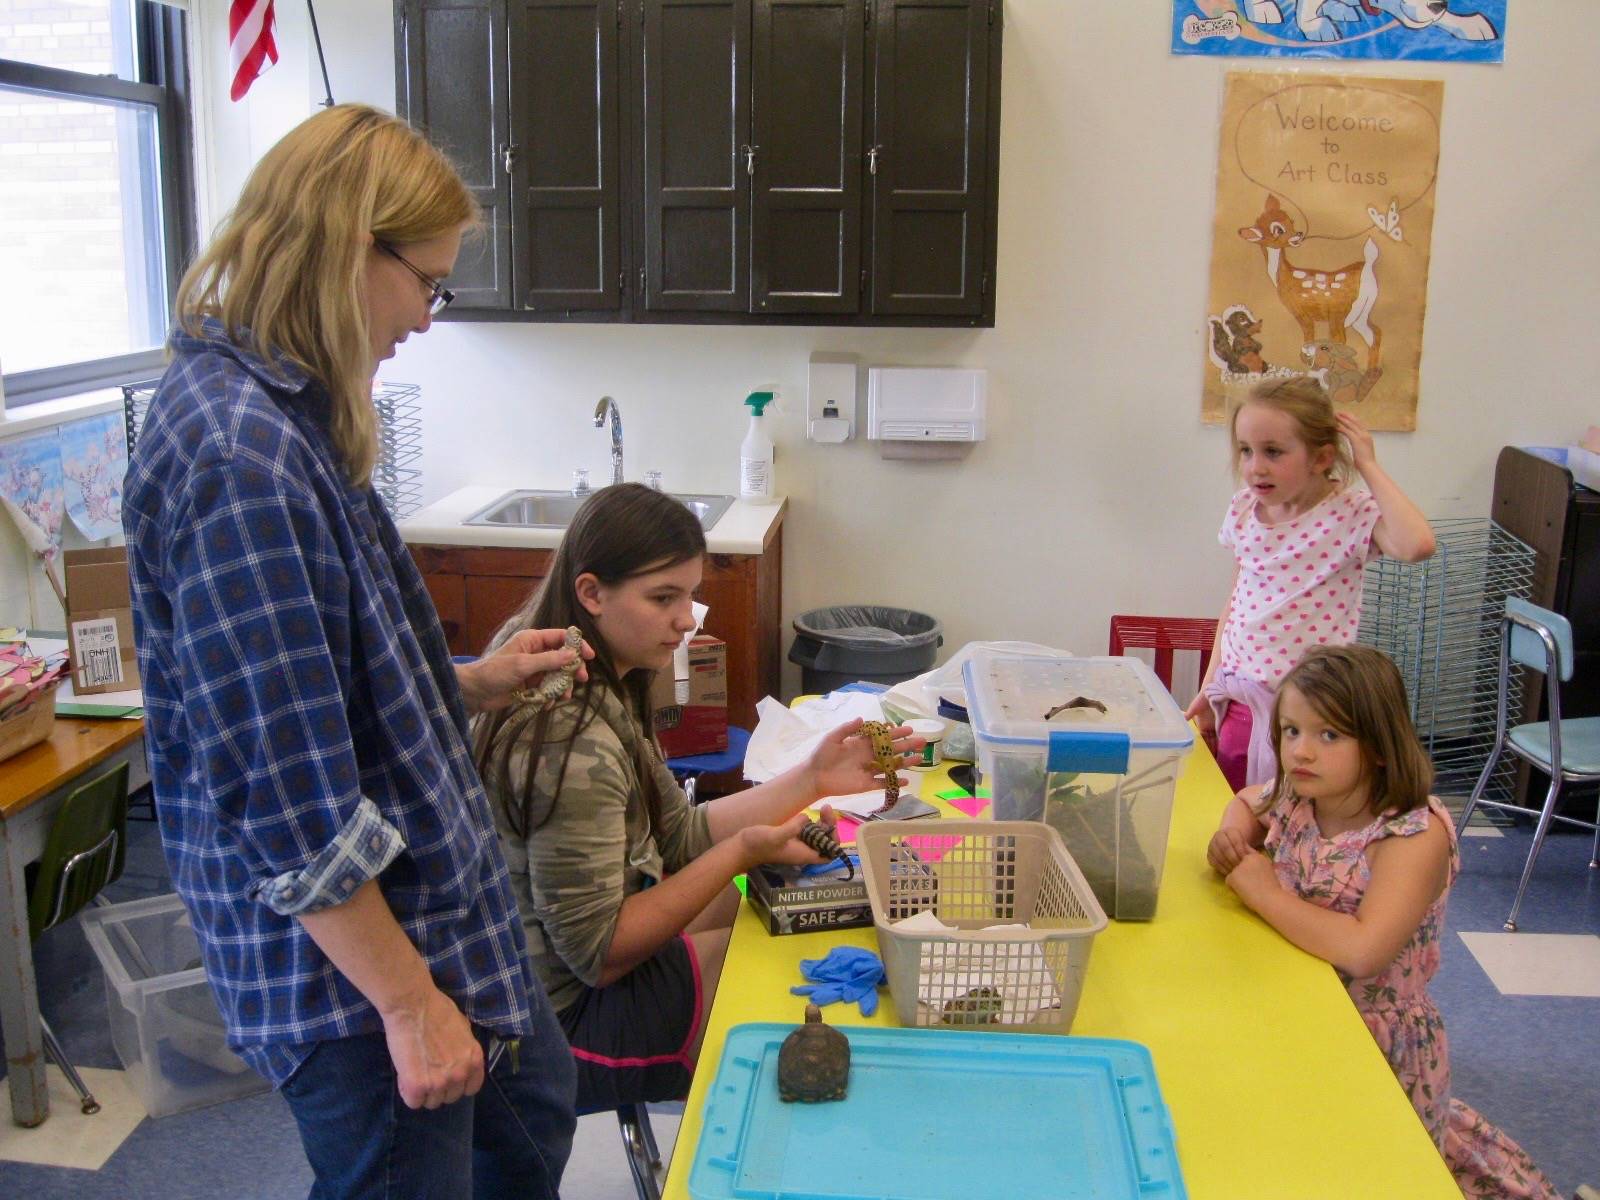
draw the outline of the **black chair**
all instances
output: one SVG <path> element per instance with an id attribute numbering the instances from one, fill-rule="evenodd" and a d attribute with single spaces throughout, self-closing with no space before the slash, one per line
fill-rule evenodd
<path id="1" fill-rule="evenodd" d="M 630 1170 L 638 1200 L 661 1200 L 661 1182 L 658 1177 L 662 1162 L 650 1123 L 647 1107 L 644 1103 L 624 1104 L 618 1108 L 599 1107 L 579 1110 L 579 1117 L 598 1112 L 615 1111 Z"/>

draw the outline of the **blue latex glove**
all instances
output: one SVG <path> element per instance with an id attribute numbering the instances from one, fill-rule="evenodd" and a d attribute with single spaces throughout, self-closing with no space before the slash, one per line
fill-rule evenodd
<path id="1" fill-rule="evenodd" d="M 809 996 L 812 1002 L 822 1006 L 838 1001 L 858 1001 L 862 1016 L 872 1016 L 878 1005 L 877 987 L 887 980 L 882 959 L 874 953 L 857 947 L 837 946 L 821 959 L 802 959 L 799 963 L 801 974 L 812 983 L 791 987 L 792 994 Z"/>
<path id="2" fill-rule="evenodd" d="M 809 864 L 801 868 L 800 875 L 808 877 L 836 872 L 846 873 L 847 869 L 841 860 L 836 858 L 826 862 Z M 859 855 L 851 850 L 842 857 L 849 861 L 850 869 L 859 874 L 860 869 Z"/>

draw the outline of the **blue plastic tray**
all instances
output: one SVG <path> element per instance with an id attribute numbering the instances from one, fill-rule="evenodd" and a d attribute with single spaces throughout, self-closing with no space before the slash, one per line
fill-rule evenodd
<path id="1" fill-rule="evenodd" d="M 852 1050 L 848 1096 L 838 1103 L 782 1103 L 775 1080 L 779 1048 L 793 1024 L 741 1024 L 730 1031 L 709 1097 L 688 1185 L 693 1200 L 1000 1200 L 1048 1196 L 1055 1200 L 1181 1200 L 1185 1197 L 1169 1114 L 1162 1102 L 1148 1049 L 1134 1042 L 1044 1035 L 842 1026 Z"/>

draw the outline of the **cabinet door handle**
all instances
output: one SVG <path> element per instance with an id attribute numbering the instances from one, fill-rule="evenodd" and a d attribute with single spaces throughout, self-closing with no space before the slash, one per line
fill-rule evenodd
<path id="1" fill-rule="evenodd" d="M 878 159 L 882 149 L 881 145 L 873 145 L 868 150 L 867 154 L 869 175 L 876 176 L 878 168 Z"/>
<path id="2" fill-rule="evenodd" d="M 756 155 L 760 145 L 745 144 L 742 148 L 745 159 L 745 167 L 747 175 L 753 177 L 756 170 Z"/>
<path id="3" fill-rule="evenodd" d="M 514 160 L 519 147 L 513 143 L 502 143 L 499 148 L 504 170 L 508 175 L 512 173 Z"/>

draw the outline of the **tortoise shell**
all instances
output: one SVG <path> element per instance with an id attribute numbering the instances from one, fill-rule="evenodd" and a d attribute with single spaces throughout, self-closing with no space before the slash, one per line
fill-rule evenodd
<path id="1" fill-rule="evenodd" d="M 779 1051 L 777 1077 L 780 1100 L 787 1103 L 797 1101 L 809 1103 L 842 1100 L 847 1090 L 850 1060 L 849 1041 L 841 1032 L 822 1023 L 820 1009 L 814 1004 L 807 1004 L 804 1023 L 789 1033 Z"/>

